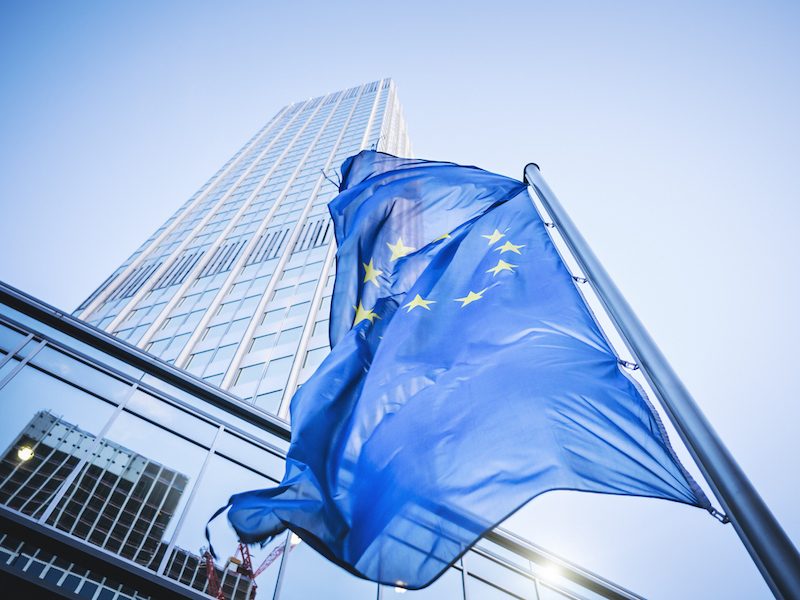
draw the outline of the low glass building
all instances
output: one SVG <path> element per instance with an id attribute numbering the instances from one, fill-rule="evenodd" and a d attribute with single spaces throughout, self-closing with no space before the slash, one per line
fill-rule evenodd
<path id="1" fill-rule="evenodd" d="M 148 598 L 303 599 L 320 598 L 358 600 L 407 594 L 404 598 L 447 600 L 576 599 L 636 599 L 640 597 L 497 527 L 428 589 L 407 592 L 361 580 L 325 560 L 293 534 L 282 535 L 244 560 L 234 534 L 220 518 L 210 532 L 220 560 L 215 566 L 208 559 L 204 529 L 207 520 L 235 491 L 273 486 L 282 478 L 290 431 L 288 423 L 207 382 L 4 284 L 0 284 L 0 457 L 0 585 L 11 597 L 117 599 Z"/>

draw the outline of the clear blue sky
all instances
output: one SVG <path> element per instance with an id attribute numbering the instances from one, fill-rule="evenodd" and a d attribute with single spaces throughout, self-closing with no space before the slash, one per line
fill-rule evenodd
<path id="1" fill-rule="evenodd" d="M 800 152 L 800 5 L 788 2 L 547 2 L 347 2 L 51 2 L 4 0 L 0 8 L 0 279 L 65 310 L 72 310 L 283 105 L 387 76 L 395 78 L 417 156 L 471 164 L 520 178 L 524 164 L 534 160 L 721 435 L 796 543 L 800 542 L 800 516 L 797 512 L 800 405 L 795 378 L 800 369 L 797 260 L 800 255 L 800 205 L 795 178 Z M 649 598 L 756 598 L 770 595 L 732 530 L 698 510 L 653 500 L 556 493 L 539 497 L 512 519 L 512 526 L 533 541 Z"/>

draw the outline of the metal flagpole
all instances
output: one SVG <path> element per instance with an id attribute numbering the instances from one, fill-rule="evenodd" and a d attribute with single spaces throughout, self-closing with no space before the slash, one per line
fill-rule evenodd
<path id="1" fill-rule="evenodd" d="M 735 529 L 776 598 L 783 600 L 800 600 L 800 554 L 701 411 L 688 391 L 607 273 L 541 175 L 538 165 L 531 163 L 525 167 L 525 179 L 540 199 L 625 342 L 731 521 Z"/>

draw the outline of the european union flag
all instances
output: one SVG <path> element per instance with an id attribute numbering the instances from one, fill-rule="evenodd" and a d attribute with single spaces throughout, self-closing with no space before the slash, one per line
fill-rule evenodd
<path id="1" fill-rule="evenodd" d="M 476 169 L 408 160 L 367 152 L 345 162 L 343 192 L 331 205 L 339 246 L 336 293 L 342 298 L 332 319 L 349 326 L 313 377 L 294 396 L 291 407 L 292 437 L 284 480 L 278 488 L 233 495 L 228 518 L 244 542 L 259 542 L 289 527 L 320 553 L 357 575 L 377 582 L 416 589 L 430 584 L 486 531 L 537 495 L 549 490 L 564 489 L 664 498 L 710 509 L 707 498 L 679 463 L 654 412 L 634 382 L 625 375 L 557 253 L 522 183 Z"/>

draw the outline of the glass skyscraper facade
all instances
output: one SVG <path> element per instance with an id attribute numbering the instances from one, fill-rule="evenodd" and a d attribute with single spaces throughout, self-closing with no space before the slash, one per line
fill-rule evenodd
<path id="1" fill-rule="evenodd" d="M 303 383 L 329 351 L 326 331 L 333 283 L 335 246 L 327 204 L 337 193 L 338 168 L 347 157 L 369 148 L 409 157 L 412 150 L 395 87 L 389 78 L 285 107 L 80 306 L 76 314 L 84 320 L 278 416 L 288 418 L 288 402 L 299 384 Z"/>
<path id="2" fill-rule="evenodd" d="M 328 352 L 328 322 L 334 272 L 335 248 L 326 204 L 336 193 L 337 169 L 345 158 L 367 147 L 410 157 L 411 147 L 393 82 L 385 79 L 285 107 L 158 230 L 70 316 L 0 282 L 0 556 L 0 588 L 11 597 L 129 600 L 136 598 L 222 598 L 226 600 L 387 599 L 402 593 L 421 600 L 548 600 L 608 598 L 634 600 L 639 597 L 502 529 L 494 529 L 428 589 L 408 592 L 358 579 L 319 556 L 292 533 L 284 533 L 261 548 L 242 548 L 222 517 L 212 524 L 211 537 L 220 560 L 211 561 L 204 532 L 207 520 L 234 492 L 275 486 L 282 479 L 289 440 L 288 401 Z"/>

